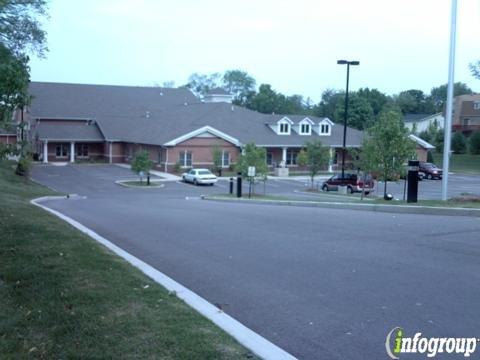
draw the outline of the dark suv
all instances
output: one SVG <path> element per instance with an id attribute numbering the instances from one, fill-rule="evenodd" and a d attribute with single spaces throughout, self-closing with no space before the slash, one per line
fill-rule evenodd
<path id="1" fill-rule="evenodd" d="M 419 165 L 419 171 L 424 173 L 426 178 L 429 179 L 433 179 L 435 178 L 442 179 L 443 172 L 441 168 L 437 167 L 435 164 L 426 162 L 420 162 Z"/>
<path id="2" fill-rule="evenodd" d="M 337 174 L 331 177 L 322 184 L 322 191 L 334 191 L 338 190 L 338 186 L 342 185 L 346 185 L 348 193 L 361 192 L 364 186 L 363 181 L 363 176 L 355 174 L 349 174 L 345 173 L 345 177 L 343 180 L 341 174 Z M 371 175 L 367 175 L 366 179 L 365 188 L 365 193 L 367 194 L 373 190 L 374 186 L 374 181 Z"/>

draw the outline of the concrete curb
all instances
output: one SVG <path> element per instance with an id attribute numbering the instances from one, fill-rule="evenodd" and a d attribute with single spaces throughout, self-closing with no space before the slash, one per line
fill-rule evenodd
<path id="1" fill-rule="evenodd" d="M 125 260 L 171 292 L 175 293 L 177 297 L 181 299 L 198 312 L 214 323 L 234 338 L 241 344 L 263 359 L 274 360 L 295 360 L 296 358 L 260 335 L 251 330 L 204 299 L 195 293 L 156 269 L 117 246 L 111 242 L 75 220 L 55 210 L 49 208 L 41 203 L 45 201 L 65 199 L 65 196 L 47 196 L 31 200 L 31 203 L 58 217 L 92 238 Z"/>
<path id="2" fill-rule="evenodd" d="M 115 181 L 115 183 L 121 186 L 129 188 L 151 189 L 155 189 L 162 188 L 165 186 L 162 182 L 161 180 L 151 180 L 153 179 L 150 180 L 151 184 L 151 186 L 141 186 L 131 185 L 127 184 L 127 182 L 136 181 L 134 180 L 119 180 Z M 153 184 L 154 182 L 154 185 L 152 185 Z"/>
<path id="3" fill-rule="evenodd" d="M 402 213 L 413 214 L 432 215 L 459 216 L 480 217 L 480 209 L 458 208 L 451 208 L 424 206 L 400 205 L 368 204 L 343 203 L 339 202 L 327 202 L 292 200 L 260 200 L 238 199 L 212 197 L 206 196 L 202 196 L 202 200 L 222 202 L 229 202 L 244 203 L 264 205 L 292 206 L 305 207 L 311 207 L 335 209 L 362 210 L 392 213 Z"/>

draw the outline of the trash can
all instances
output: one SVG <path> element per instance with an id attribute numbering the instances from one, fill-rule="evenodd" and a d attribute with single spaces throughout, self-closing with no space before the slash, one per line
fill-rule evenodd
<path id="1" fill-rule="evenodd" d="M 408 164 L 408 174 L 407 179 L 408 183 L 407 192 L 407 201 L 408 203 L 417 202 L 418 198 L 418 177 L 419 165 L 419 161 L 415 160 L 410 160 Z"/>

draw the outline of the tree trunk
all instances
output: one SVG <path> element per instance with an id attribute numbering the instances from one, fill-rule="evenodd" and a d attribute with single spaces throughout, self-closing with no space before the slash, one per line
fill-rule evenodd
<path id="1" fill-rule="evenodd" d="M 385 176 L 384 183 L 384 198 L 386 197 L 387 193 L 387 180 Z"/>

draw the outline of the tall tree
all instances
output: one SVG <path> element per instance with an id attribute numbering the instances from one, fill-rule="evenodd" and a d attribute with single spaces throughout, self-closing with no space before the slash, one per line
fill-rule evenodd
<path id="1" fill-rule="evenodd" d="M 47 50 L 46 45 L 46 33 L 42 28 L 38 18 L 46 15 L 46 0 L 0 0 L 0 123 L 0 127 L 8 126 L 7 122 L 11 119 L 12 112 L 18 108 L 22 108 L 29 103 L 28 88 L 29 79 L 28 54 L 32 53 L 42 57 Z M 21 154 L 25 156 L 25 140 L 21 139 L 22 149 Z M 24 127 L 24 122 L 19 126 Z"/>
<path id="2" fill-rule="evenodd" d="M 403 114 L 411 113 L 414 114 L 430 113 L 434 111 L 431 103 L 428 97 L 421 90 L 413 89 L 410 90 L 403 91 L 394 97 L 396 103 L 401 110 Z"/>
<path id="3" fill-rule="evenodd" d="M 42 28 L 38 18 L 42 16 L 46 16 L 46 0 L 0 0 L 0 42 L 3 46 L 11 51 L 14 56 L 21 56 L 29 53 L 33 53 L 42 56 L 46 50 L 46 33 Z"/>
<path id="4" fill-rule="evenodd" d="M 218 73 L 214 73 L 209 75 L 194 73 L 189 77 L 188 82 L 185 86 L 191 90 L 195 94 L 198 96 L 203 96 L 207 94 L 211 90 L 217 87 L 221 87 L 222 83 L 222 76 Z"/>
<path id="5" fill-rule="evenodd" d="M 259 88 L 258 93 L 252 97 L 248 106 L 252 109 L 262 113 L 274 113 L 274 112 L 278 113 L 280 108 L 279 105 L 279 101 L 277 93 L 273 90 L 270 84 L 261 84 Z"/>
<path id="6" fill-rule="evenodd" d="M 447 97 L 447 83 L 438 87 L 432 88 L 430 94 L 429 98 L 433 105 L 434 112 L 443 112 L 444 108 Z M 454 96 L 464 95 L 465 94 L 473 94 L 472 90 L 464 83 L 460 82 L 454 83 Z"/>
<path id="7" fill-rule="evenodd" d="M 372 108 L 369 102 L 364 98 L 357 95 L 357 93 L 352 93 L 349 97 L 347 125 L 356 129 L 363 130 L 373 125 L 374 121 L 374 113 Z M 337 103 L 337 107 L 333 117 L 333 120 L 340 123 L 344 121 L 345 107 L 344 100 Z M 343 94 L 342 96 L 343 100 L 344 98 Z"/>
<path id="8" fill-rule="evenodd" d="M 233 95 L 233 103 L 237 105 L 244 106 L 247 104 L 248 99 L 251 94 L 255 92 L 256 80 L 246 72 L 239 70 L 230 70 L 225 72 L 223 76 L 222 83 L 222 87 L 232 95 Z"/>
<path id="9" fill-rule="evenodd" d="M 469 67 L 472 74 L 475 78 L 480 79 L 480 60 L 475 61 L 477 62 L 473 62 L 469 64 Z"/>
<path id="10" fill-rule="evenodd" d="M 373 111 L 374 116 L 377 116 L 382 110 L 389 101 L 389 97 L 385 94 L 379 91 L 378 89 L 360 88 L 356 93 L 358 97 L 365 99 L 370 105 Z"/>
<path id="11" fill-rule="evenodd" d="M 344 100 L 344 93 L 333 89 L 327 89 L 322 93 L 321 100 L 313 109 L 314 115 L 321 117 L 327 117 L 333 121 L 334 120 L 335 112 L 340 103 Z"/>
<path id="12" fill-rule="evenodd" d="M 368 164 L 375 164 L 373 171 L 379 174 L 379 178 L 384 182 L 384 198 L 387 193 L 387 184 L 390 179 L 394 178 L 403 171 L 404 163 L 415 155 L 415 148 L 413 143 L 408 137 L 409 134 L 403 123 L 402 117 L 399 113 L 390 111 L 380 113 L 379 119 L 374 126 L 369 129 L 362 145 L 362 154 L 366 157 Z"/>

